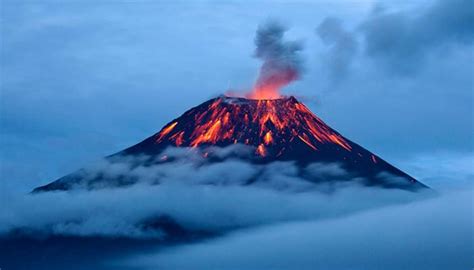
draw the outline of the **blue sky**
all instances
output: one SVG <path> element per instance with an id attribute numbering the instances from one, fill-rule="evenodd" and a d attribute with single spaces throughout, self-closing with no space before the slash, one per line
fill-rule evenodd
<path id="1" fill-rule="evenodd" d="M 287 39 L 303 41 L 304 71 L 302 78 L 285 89 L 284 94 L 294 95 L 304 102 L 319 116 L 342 134 L 412 174 L 428 179 L 435 174 L 457 173 L 456 178 L 472 177 L 473 147 L 473 69 L 473 4 L 464 0 L 448 1 L 257 1 L 250 3 L 231 1 L 107 1 L 101 2 L 79 1 L 63 2 L 9 1 L 1 2 L 0 103 L 0 179 L 2 187 L 24 192 L 133 144 L 155 133 L 166 123 L 190 108 L 231 88 L 241 90 L 250 88 L 256 78 L 260 62 L 253 57 L 255 32 L 259 24 L 269 19 L 278 19 L 288 26 Z M 329 30 L 339 34 L 324 42 L 317 30 L 327 18 L 337 21 Z"/>

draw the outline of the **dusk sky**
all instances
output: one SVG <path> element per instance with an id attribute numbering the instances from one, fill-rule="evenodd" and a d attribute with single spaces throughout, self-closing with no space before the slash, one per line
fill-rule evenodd
<path id="1" fill-rule="evenodd" d="M 142 246 L 131 252 L 121 250 L 116 257 L 98 259 L 121 269 L 224 269 L 338 269 L 379 269 L 382 261 L 385 269 L 462 269 L 473 262 L 472 195 L 474 172 L 474 3 L 469 0 L 226 1 L 219 0 L 137 1 L 55 1 L 0 0 L 0 206 L 0 240 L 20 246 L 24 244 L 1 237 L 22 228 L 42 235 L 84 237 L 87 251 L 89 238 L 100 237 L 162 240 L 155 231 L 148 230 L 146 221 L 161 214 L 187 230 L 218 232 L 223 234 L 198 243 L 190 243 L 142 254 Z M 142 141 L 191 108 L 225 93 L 246 93 L 256 85 L 262 61 L 268 61 L 264 42 L 257 41 L 263 26 L 275 22 L 286 30 L 280 41 L 290 47 L 280 51 L 279 60 L 299 72 L 299 78 L 283 88 L 282 95 L 294 96 L 333 129 L 431 188 L 418 192 L 359 186 L 358 179 L 334 163 L 310 163 L 304 170 L 314 169 L 323 178 L 326 171 L 355 181 L 330 195 L 313 188 L 297 172 L 296 163 L 276 161 L 262 166 L 231 159 L 202 168 L 190 163 L 194 155 L 176 148 L 162 152 L 178 158 L 163 165 L 137 168 L 129 165 L 141 161 L 139 156 L 114 162 L 103 158 Z M 117 180 L 124 175 L 139 178 L 138 184 L 123 188 L 54 192 L 30 196 L 29 191 L 89 165 Z M 67 247 L 71 254 L 79 254 L 76 268 L 89 267 L 70 242 Z M 22 264 L 22 253 L 8 255 L 4 249 L 3 259 Z M 254 186 L 245 184 L 249 177 L 258 174 L 263 180 Z M 69 257 L 59 257 L 54 269 L 61 269 Z M 38 259 L 44 263 L 42 252 L 46 249 L 38 245 Z M 97 267 L 96 256 L 86 262 Z M 161 182 L 148 182 L 159 176 Z M 226 148 L 215 153 L 226 155 Z"/>
<path id="2" fill-rule="evenodd" d="M 258 25 L 268 20 L 279 20 L 289 27 L 286 38 L 303 42 L 303 74 L 300 80 L 284 88 L 284 95 L 295 95 L 331 126 L 347 137 L 415 175 L 425 176 L 418 169 L 409 165 L 424 158 L 434 158 L 430 165 L 436 168 L 462 165 L 472 176 L 473 124 L 473 43 L 472 10 L 468 1 L 359 1 L 288 1 L 244 3 L 219 1 L 119 2 L 47 2 L 2 1 L 1 32 L 1 105 L 0 109 L 2 185 L 23 191 L 48 182 L 101 157 L 119 151 L 155 133 L 166 123 L 188 109 L 229 90 L 250 89 L 256 78 L 260 61 L 254 57 L 254 35 Z M 333 36 L 323 37 L 324 27 L 337 28 Z"/>

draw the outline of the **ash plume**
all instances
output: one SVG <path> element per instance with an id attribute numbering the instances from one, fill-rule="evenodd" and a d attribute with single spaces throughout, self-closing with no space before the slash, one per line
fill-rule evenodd
<path id="1" fill-rule="evenodd" d="M 255 42 L 256 48 L 255 53 L 255 57 L 264 61 L 259 72 L 259 76 L 254 87 L 253 92 L 248 96 L 256 98 L 276 98 L 280 96 L 279 92 L 280 88 L 285 86 L 295 80 L 301 77 L 302 63 L 299 53 L 303 48 L 301 42 L 295 41 L 284 41 L 284 35 L 287 29 L 283 24 L 275 21 L 270 21 L 260 26 L 256 33 Z"/>

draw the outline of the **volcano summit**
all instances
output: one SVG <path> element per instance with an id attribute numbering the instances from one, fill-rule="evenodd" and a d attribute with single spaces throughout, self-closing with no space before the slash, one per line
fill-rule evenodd
<path id="1" fill-rule="evenodd" d="M 190 151 L 198 150 L 203 160 L 199 164 L 214 164 L 230 159 L 240 160 L 261 166 L 265 166 L 274 162 L 293 162 L 299 169 L 298 176 L 312 183 L 316 183 L 349 180 L 329 175 L 322 177 L 314 177 L 305 169 L 312 164 L 336 164 L 350 175 L 350 181 L 355 179 L 364 185 L 415 190 L 426 187 L 412 177 L 391 165 L 379 157 L 353 142 L 347 139 L 327 125 L 294 97 L 286 97 L 275 99 L 261 100 L 222 96 L 205 102 L 189 110 L 163 127 L 158 133 L 133 146 L 106 158 L 112 163 L 124 157 L 143 157 L 132 166 L 153 166 L 167 163 L 169 159 L 165 150 L 172 148 L 184 148 Z M 38 187 L 33 191 L 69 190 L 79 183 L 89 188 L 98 183 L 109 186 L 118 179 L 111 179 L 100 173 L 92 177 L 87 174 L 87 170 L 82 169 L 44 186 Z M 234 145 L 241 145 L 251 150 L 244 154 L 221 156 L 214 152 L 230 147 Z M 120 175 L 120 184 L 134 184 L 134 179 L 126 179 L 127 175 Z M 253 176 L 243 184 L 247 185 L 258 181 L 258 176 Z"/>

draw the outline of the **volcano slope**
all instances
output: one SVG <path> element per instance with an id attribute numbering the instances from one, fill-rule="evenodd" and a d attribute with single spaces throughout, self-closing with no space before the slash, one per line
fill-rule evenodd
<path id="1" fill-rule="evenodd" d="M 205 102 L 189 110 L 163 127 L 158 133 L 133 146 L 105 158 L 112 164 L 133 160 L 129 168 L 146 167 L 156 167 L 155 183 L 160 184 L 160 166 L 173 162 L 182 157 L 174 157 L 167 154 L 169 150 L 175 148 L 196 153 L 202 158 L 194 166 L 201 167 L 206 165 L 223 163 L 227 160 L 237 160 L 264 167 L 276 162 L 288 162 L 296 166 L 298 177 L 311 184 L 330 183 L 355 181 L 363 185 L 416 191 L 427 187 L 412 177 L 391 165 L 376 155 L 344 137 L 326 124 L 294 97 L 266 100 L 258 100 L 221 96 Z M 99 187 L 114 187 L 134 184 L 140 180 L 135 176 L 131 176 L 126 173 L 116 174 L 112 177 L 106 173 L 96 172 L 92 174 L 86 169 L 82 169 L 36 189 L 32 192 L 39 192 L 80 188 L 93 189 Z M 260 182 L 258 173 L 250 176 L 238 184 L 251 185 Z M 335 166 L 345 172 L 344 176 L 332 173 L 324 173 L 328 166 Z M 246 151 L 235 151 L 223 156 L 219 149 L 232 149 L 241 145 Z M 310 167 L 314 170 L 320 170 L 319 174 L 307 173 Z"/>

